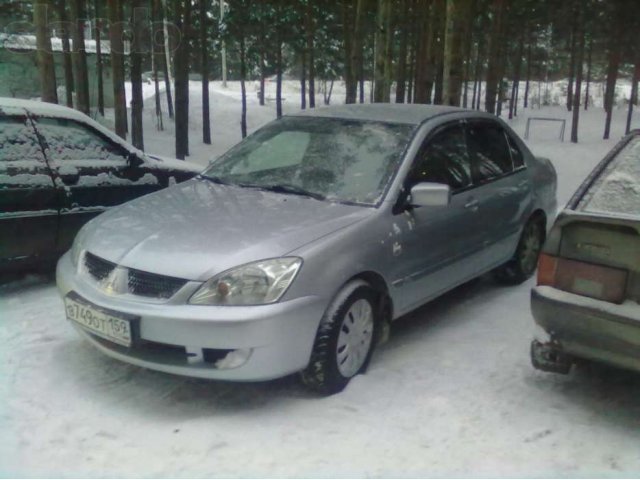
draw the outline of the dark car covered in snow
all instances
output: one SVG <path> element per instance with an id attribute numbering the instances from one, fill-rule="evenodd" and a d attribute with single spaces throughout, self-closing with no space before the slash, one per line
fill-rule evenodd
<path id="1" fill-rule="evenodd" d="M 538 369 L 567 374 L 577 359 L 588 359 L 640 371 L 640 130 L 636 130 L 624 138 L 603 160 L 587 178 L 558 217 L 550 232 L 539 261 L 537 288 L 532 289 L 531 306 L 534 319 L 541 328 L 531 346 L 532 363 Z"/>
<path id="2" fill-rule="evenodd" d="M 84 114 L 66 107 L 34 101 L 0 98 L 0 270 L 46 265 L 69 249 L 76 233 L 83 224 L 108 208 L 193 177 L 200 168 L 176 160 L 153 158 L 136 149 Z"/>

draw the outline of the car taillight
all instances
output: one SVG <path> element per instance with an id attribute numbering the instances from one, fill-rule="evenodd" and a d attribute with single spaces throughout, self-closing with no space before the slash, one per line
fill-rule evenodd
<path id="1" fill-rule="evenodd" d="M 540 253 L 538 261 L 537 278 L 537 285 L 543 285 L 554 286 L 555 281 L 555 277 L 557 265 L 557 257 L 551 256 L 544 253 Z"/>
<path id="2" fill-rule="evenodd" d="M 541 254 L 539 258 L 537 284 L 552 286 L 561 290 L 613 303 L 622 303 L 625 298 L 625 292 L 627 281 L 628 271 L 622 269 L 573 260 L 551 256 L 546 254 Z"/>

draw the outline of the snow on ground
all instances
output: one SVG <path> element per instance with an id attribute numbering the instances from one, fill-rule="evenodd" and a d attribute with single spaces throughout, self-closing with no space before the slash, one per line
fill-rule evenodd
<path id="1" fill-rule="evenodd" d="M 353 380 L 343 393 L 324 399 L 308 392 L 292 377 L 266 383 L 238 384 L 183 378 L 137 368 L 107 358 L 81 340 L 66 321 L 62 304 L 51 277 L 31 275 L 0 285 L 0 432 L 0 476 L 286 477 L 383 476 L 417 477 L 636 477 L 640 472 L 640 375 L 598 366 L 581 367 L 565 377 L 537 372 L 529 364 L 528 349 L 534 326 L 528 307 L 532 280 L 518 287 L 497 287 L 486 277 L 463 286 L 394 323 L 390 341 L 376 351 L 368 373 Z M 534 153 L 550 157 L 559 171 L 559 201 L 564 203 L 583 178 L 623 133 L 624 110 L 615 110 L 612 141 L 601 141 L 604 113 L 594 108 L 581 119 L 581 143 L 575 146 L 567 141 L 559 143 L 557 125 L 534 124 L 529 143 Z M 239 105 L 236 84 L 226 90 L 212 84 L 214 147 L 203 147 L 199 141 L 199 85 L 193 82 L 192 87 L 192 160 L 204 164 L 239 139 Z M 153 132 L 153 108 L 145 108 L 148 151 L 168 155 L 173 149 L 170 121 L 165 135 Z M 560 106 L 539 110 L 522 110 L 513 127 L 522 135 L 528 115 L 570 118 Z M 249 121 L 252 129 L 274 117 L 275 106 L 259 107 L 250 94 Z M 296 108 L 295 88 L 289 87 L 285 109 Z"/>

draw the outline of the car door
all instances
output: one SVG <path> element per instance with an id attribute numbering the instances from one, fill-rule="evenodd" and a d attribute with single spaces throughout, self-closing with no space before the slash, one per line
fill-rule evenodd
<path id="1" fill-rule="evenodd" d="M 405 184 L 406 190 L 423 181 L 448 184 L 453 192 L 449 206 L 414 208 L 397 215 L 394 224 L 394 230 L 402 230 L 402 234 L 393 251 L 398 257 L 395 264 L 394 287 L 399 288 L 400 310 L 408 310 L 428 300 L 474 276 L 473 254 L 478 251 L 478 205 L 472 180 L 471 163 L 467 149 L 463 127 L 460 122 L 454 122 L 439 129 L 427 138 L 416 157 Z"/>
<path id="2" fill-rule="evenodd" d="M 58 224 L 58 209 L 56 191 L 50 169 L 45 160 L 41 146 L 26 112 L 17 110 L 9 114 L 0 110 L 0 265 L 4 266 L 19 261 L 35 260 L 39 257 L 53 255 L 55 248 L 55 242 Z"/>
<path id="3" fill-rule="evenodd" d="M 79 228 L 90 219 L 108 208 L 157 190 L 163 186 L 157 176 L 144 166 L 130 163 L 128 150 L 89 125 L 71 119 L 40 117 L 36 119 L 36 127 L 44 145 L 47 158 L 53 172 L 57 187 L 62 191 L 60 210 L 60 227 L 58 241 L 58 249 L 62 251 L 68 249 Z"/>
<path id="4" fill-rule="evenodd" d="M 514 142 L 510 141 L 504 128 L 493 120 L 471 120 L 466 123 L 468 145 L 472 160 L 474 181 L 477 185 L 476 193 L 479 204 L 479 215 L 483 230 L 481 263 L 480 267 L 485 270 L 502 263 L 511 257 L 516 247 L 525 214 L 529 204 L 531 186 L 521 153 Z"/>

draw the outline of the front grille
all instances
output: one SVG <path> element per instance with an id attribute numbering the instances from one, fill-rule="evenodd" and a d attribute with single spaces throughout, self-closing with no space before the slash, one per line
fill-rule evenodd
<path id="1" fill-rule="evenodd" d="M 187 283 L 187 280 L 155 274 L 133 269 L 129 269 L 128 274 L 128 287 L 129 293 L 140 296 L 167 299 L 171 297 L 183 286 Z"/>
<path id="2" fill-rule="evenodd" d="M 86 252 L 84 258 L 85 266 L 88 272 L 95 280 L 100 281 L 105 280 L 117 265 L 94 255 L 89 252 Z"/>
<path id="3" fill-rule="evenodd" d="M 105 279 L 108 283 L 109 293 L 123 294 L 127 293 L 139 296 L 160 299 L 169 299 L 181 288 L 186 284 L 187 280 L 173 277 L 165 276 L 128 268 L 120 267 L 89 252 L 85 252 L 84 263 L 87 273 L 104 288 Z"/>

